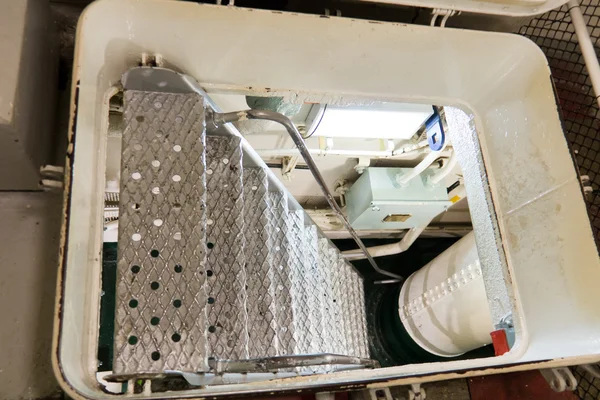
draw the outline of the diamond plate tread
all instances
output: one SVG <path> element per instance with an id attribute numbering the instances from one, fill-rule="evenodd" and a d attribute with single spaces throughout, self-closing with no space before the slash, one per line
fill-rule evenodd
<path id="1" fill-rule="evenodd" d="M 204 204 L 206 200 L 204 171 L 205 161 L 203 99 L 195 94 L 178 94 L 125 91 L 124 129 L 122 140 L 121 179 L 120 196 L 114 358 L 114 374 L 133 374 L 159 372 L 166 370 L 197 371 L 206 369 L 206 345 L 204 337 L 206 326 L 203 265 L 206 259 Z"/>
<path id="2" fill-rule="evenodd" d="M 127 91 L 125 95 L 125 129 L 123 136 L 117 301 L 114 372 L 118 374 L 158 373 L 168 370 L 199 372 L 208 371 L 208 358 L 235 360 L 297 354 L 333 353 L 368 357 L 368 353 L 362 280 L 328 240 L 321 237 L 315 224 L 306 225 L 303 210 L 289 211 L 285 192 L 269 192 L 266 170 L 259 168 L 242 168 L 243 154 L 240 138 L 228 136 L 204 136 L 203 99 L 195 94 L 174 94 Z M 332 371 L 332 365 L 294 369 L 300 373 Z"/>
<path id="3" fill-rule="evenodd" d="M 273 278 L 273 266 L 274 258 L 270 246 L 264 245 L 269 243 L 272 227 L 270 217 L 271 206 L 268 191 L 268 182 L 265 170 L 258 168 L 246 168 L 244 172 L 243 180 L 244 188 L 244 218 L 247 228 L 245 255 L 246 259 L 248 327 L 249 341 L 249 358 L 258 358 L 278 355 L 277 330 L 277 322 L 275 318 L 277 313 L 276 304 L 272 296 L 276 282 Z"/>
<path id="4" fill-rule="evenodd" d="M 359 336 L 358 348 L 362 357 L 367 359 L 370 355 L 367 328 L 366 311 L 364 293 L 364 286 L 362 278 L 355 272 L 354 277 L 355 296 L 359 298 L 355 300 L 358 320 L 357 324 Z"/>
<path id="5" fill-rule="evenodd" d="M 290 261 L 291 247 L 295 245 L 289 242 L 289 238 L 286 233 L 288 228 L 287 223 L 288 213 L 287 196 L 281 192 L 270 192 L 269 195 L 271 207 L 270 211 L 271 223 L 269 247 L 273 255 L 273 262 L 271 270 L 271 279 L 272 285 L 270 292 L 275 304 L 275 315 L 277 343 L 276 347 L 279 355 L 288 355 L 295 354 L 296 344 L 294 337 L 294 327 L 291 292 L 292 282 Z"/>
<path id="6" fill-rule="evenodd" d="M 290 247 L 290 259 L 289 264 L 290 272 L 292 307 L 294 327 L 293 330 L 295 345 L 294 354 L 310 354 L 310 344 L 313 332 L 311 331 L 309 318 L 308 307 L 310 300 L 308 296 L 308 288 L 305 282 L 305 252 L 306 246 L 304 232 L 304 216 L 303 211 L 290 211 L 286 220 L 286 233 Z"/>
<path id="7" fill-rule="evenodd" d="M 305 323 L 305 328 L 308 332 L 307 343 L 308 347 L 304 350 L 309 354 L 315 354 L 324 352 L 328 352 L 324 338 L 324 330 L 323 319 L 321 311 L 321 300 L 324 294 L 324 289 L 322 281 L 322 272 L 319 267 L 318 240 L 317 227 L 313 224 L 304 227 L 304 252 L 303 287 L 301 300 L 304 308 L 302 312 L 306 313 L 307 319 Z M 319 366 L 300 369 L 300 373 L 321 373 L 331 371 L 331 367 L 327 366 Z"/>
<path id="8" fill-rule="evenodd" d="M 351 265 L 350 266 L 340 254 L 339 257 L 340 269 L 344 271 L 344 285 L 346 292 L 343 305 L 345 322 L 348 329 L 346 333 L 348 346 L 349 355 L 355 356 L 363 358 L 368 358 L 369 354 L 367 342 L 366 329 L 366 319 L 364 301 L 362 298 L 364 291 L 362 279 Z"/>
<path id="9" fill-rule="evenodd" d="M 342 331 L 345 347 L 345 354 L 354 356 L 358 355 L 357 347 L 354 339 L 355 319 L 356 310 L 352 308 L 352 292 L 353 290 L 351 278 L 351 267 L 348 266 L 340 253 L 336 251 L 338 258 L 338 278 L 340 292 L 338 294 L 338 302 L 341 302 L 340 306 L 344 330 Z"/>
<path id="10" fill-rule="evenodd" d="M 351 290 L 349 294 L 349 298 L 351 303 L 350 307 L 354 311 L 352 328 L 353 346 L 355 353 L 354 355 L 363 358 L 368 358 L 369 354 L 367 336 L 366 332 L 367 332 L 364 296 L 364 288 L 362 279 L 357 272 L 351 269 L 349 275 Z"/>
<path id="11" fill-rule="evenodd" d="M 308 329 L 311 333 L 308 345 L 308 354 L 315 354 L 324 349 L 324 343 L 322 333 L 322 318 L 321 313 L 320 300 L 323 296 L 323 288 L 321 282 L 321 275 L 318 263 L 318 243 L 317 228 L 314 224 L 304 227 L 305 242 L 304 253 L 305 260 L 304 269 L 304 304 L 308 318 Z"/>
<path id="12" fill-rule="evenodd" d="M 342 278 L 343 274 L 338 261 L 338 250 L 328 243 L 328 249 L 329 255 L 328 259 L 330 267 L 330 274 L 332 293 L 331 291 L 333 314 L 333 319 L 335 326 L 334 345 L 336 354 L 348 354 L 348 351 L 345 334 L 347 330 L 343 313 L 343 299 L 345 296 Z"/>
<path id="13" fill-rule="evenodd" d="M 348 355 L 364 358 L 369 358 L 369 353 L 365 307 L 363 278 L 356 272 L 353 266 L 346 261 L 337 250 L 339 261 L 340 269 L 344 275 L 343 293 L 344 295 L 343 310 L 347 330 L 346 334 Z"/>
<path id="14" fill-rule="evenodd" d="M 325 345 L 331 352 L 368 358 L 368 350 L 364 301 L 364 292 L 362 280 L 355 271 L 341 256 L 337 248 L 324 238 L 319 238 L 319 265 L 323 277 L 322 284 L 323 290 L 322 319 L 329 332 L 324 338 Z"/>
<path id="15" fill-rule="evenodd" d="M 318 256 L 318 265 L 320 272 L 320 284 L 322 293 L 322 297 L 318 301 L 320 302 L 322 323 L 322 330 L 324 345 L 324 352 L 333 353 L 338 353 L 339 347 L 337 337 L 337 327 L 335 319 L 335 310 L 333 300 L 333 267 L 337 261 L 337 256 L 331 260 L 331 254 L 328 240 L 324 238 L 319 238 Z"/>
<path id="16" fill-rule="evenodd" d="M 244 251 L 245 241 L 244 206 L 242 178 L 243 174 L 241 141 L 238 137 L 207 136 L 206 143 L 207 205 L 206 210 L 207 218 L 206 225 L 208 254 L 207 287 L 206 291 L 208 296 L 207 315 L 209 324 L 208 333 L 208 356 L 220 359 L 248 359 L 248 317 L 246 309 L 246 286 L 245 255 Z"/>

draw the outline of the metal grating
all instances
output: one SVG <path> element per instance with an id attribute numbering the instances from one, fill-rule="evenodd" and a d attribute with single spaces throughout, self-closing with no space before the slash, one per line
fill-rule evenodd
<path id="1" fill-rule="evenodd" d="M 594 378 L 589 372 L 584 369 L 580 367 L 574 367 L 572 369 L 574 376 L 577 380 L 578 384 L 577 388 L 575 392 L 580 399 L 589 400 L 595 400 L 600 398 L 600 379 Z"/>
<path id="2" fill-rule="evenodd" d="M 278 355 L 277 342 L 277 327 L 275 319 L 277 308 L 272 296 L 274 282 L 270 272 L 273 267 L 273 258 L 271 248 L 263 244 L 269 242 L 270 226 L 269 210 L 270 206 L 270 199 L 268 193 L 268 182 L 265 171 L 261 169 L 245 169 L 244 174 L 244 197 L 246 214 L 245 219 L 250 233 L 247 237 L 245 250 L 246 256 L 248 326 L 253 327 L 248 330 L 249 336 L 249 357 L 254 358 Z"/>
<path id="3" fill-rule="evenodd" d="M 313 288 L 305 284 L 304 278 L 305 274 L 305 259 L 304 254 L 307 247 L 305 242 L 303 216 L 303 212 L 299 211 L 290 211 L 287 220 L 287 229 L 290 245 L 290 290 L 292 294 L 292 305 L 291 309 L 295 324 L 293 334 L 296 345 L 295 353 L 300 354 L 311 354 L 310 344 L 313 332 L 310 326 L 310 310 L 307 306 L 314 297 L 307 292 Z"/>
<path id="4" fill-rule="evenodd" d="M 120 374 L 160 372 L 166 370 L 196 371 L 205 369 L 205 311 L 206 297 L 202 289 L 205 277 L 200 266 L 204 265 L 206 256 L 205 222 L 204 207 L 206 198 L 204 180 L 204 107 L 202 98 L 194 94 L 174 94 L 127 91 L 125 101 L 126 128 L 123 135 L 119 221 L 117 299 L 115 330 L 115 349 L 114 372 Z"/>
<path id="5" fill-rule="evenodd" d="M 244 207 L 242 173 L 242 153 L 240 139 L 217 136 L 208 136 L 206 140 L 207 175 L 207 233 L 208 263 L 207 278 L 209 282 L 207 293 L 211 302 L 207 315 L 209 323 L 209 354 L 213 357 L 220 358 L 243 359 L 248 358 L 248 338 L 246 300 L 245 296 L 246 278 L 244 246 L 245 240 Z"/>
<path id="6" fill-rule="evenodd" d="M 549 12 L 534 19 L 527 25 L 520 28 L 519 33 L 533 40 L 545 53 L 552 73 L 561 110 L 567 139 L 573 150 L 575 160 L 581 175 L 588 175 L 594 191 L 587 198 L 589 216 L 597 246 L 600 242 L 600 170 L 600 116 L 595 94 L 591 85 L 583 57 L 580 51 L 567 4 L 560 8 Z M 582 399 L 600 399 L 600 379 L 593 378 L 589 373 L 580 367 L 573 367 L 573 372 L 579 383 L 576 393 Z M 582 0 L 581 9 L 587 24 L 593 42 L 598 42 L 600 38 L 600 5 L 598 0 Z"/>
<path id="7" fill-rule="evenodd" d="M 126 90 L 125 99 L 119 214 L 118 262 L 116 302 L 114 373 L 122 378 L 163 373 L 167 371 L 203 372 L 212 371 L 245 372 L 255 367 L 258 358 L 329 353 L 368 357 L 358 336 L 366 336 L 362 302 L 355 302 L 362 293 L 362 281 L 327 239 L 320 238 L 316 227 L 301 210 L 291 210 L 286 192 L 270 191 L 267 170 L 259 167 L 243 167 L 245 153 L 239 136 L 205 135 L 203 98 L 195 93 L 182 94 Z M 295 368 L 281 365 L 281 371 L 318 373 L 335 369 L 332 365 L 319 366 L 317 360 L 315 365 Z"/>
<path id="8" fill-rule="evenodd" d="M 580 170 L 581 175 L 588 175 L 594 189 L 600 188 L 600 137 L 598 133 L 600 126 L 600 116 L 596 99 L 570 18 L 568 4 L 534 19 L 527 25 L 520 28 L 519 33 L 533 40 L 545 53 L 552 73 L 561 110 L 567 139 L 572 147 L 576 163 Z M 584 0 L 580 4 L 593 42 L 600 40 L 600 7 L 598 0 Z M 597 244 L 600 243 L 600 194 L 596 189 L 588 199 L 588 212 Z"/>
<path id="9" fill-rule="evenodd" d="M 289 243 L 286 226 L 287 216 L 289 211 L 285 194 L 278 192 L 269 193 L 271 206 L 270 213 L 272 221 L 271 235 L 269 239 L 269 247 L 273 253 L 273 267 L 269 276 L 273 284 L 270 289 L 270 293 L 276 306 L 273 311 L 275 312 L 275 317 L 277 341 L 277 347 L 279 354 L 294 354 L 294 350 L 296 346 L 293 329 L 292 301 L 290 293 L 291 284 L 290 273 L 290 249 L 295 243 Z"/>
<path id="10" fill-rule="evenodd" d="M 308 308 L 310 330 L 313 332 L 309 346 L 310 352 L 314 353 L 325 346 L 323 336 L 318 330 L 321 326 L 322 316 L 320 304 L 323 297 L 323 287 L 319 284 L 321 272 L 318 267 L 318 261 L 319 257 L 318 248 L 318 235 L 316 225 L 305 227 L 305 238 L 307 249 L 305 256 L 306 258 L 306 271 L 304 275 L 305 282 L 309 289 L 306 290 L 312 298 L 307 304 Z M 358 289 L 358 285 L 353 289 Z M 359 353 L 358 355 L 362 357 L 363 355 Z"/>

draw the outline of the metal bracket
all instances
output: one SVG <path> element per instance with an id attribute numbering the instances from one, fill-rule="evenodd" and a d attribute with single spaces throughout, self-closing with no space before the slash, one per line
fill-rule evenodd
<path id="1" fill-rule="evenodd" d="M 426 393 L 419 383 L 415 383 L 417 384 L 411 384 L 411 389 L 409 389 L 409 400 L 425 400 L 426 398 Z"/>
<path id="2" fill-rule="evenodd" d="M 325 353 L 323 354 L 295 355 L 248 359 L 242 360 L 225 360 L 209 359 L 208 363 L 210 367 L 215 373 L 220 374 L 225 373 L 274 372 L 278 370 L 287 368 L 306 367 L 329 365 L 359 365 L 366 368 L 378 368 L 380 365 L 377 361 L 355 357 Z"/>
<path id="3" fill-rule="evenodd" d="M 359 157 L 357 163 L 354 167 L 355 171 L 359 174 L 362 174 L 366 168 L 370 167 L 370 158 L 368 157 Z"/>
<path id="4" fill-rule="evenodd" d="M 556 392 L 562 392 L 567 390 L 574 391 L 577 387 L 578 382 L 568 367 L 559 367 L 561 368 L 543 369 L 539 370 L 544 378 L 545 378 L 552 390 Z"/>
<path id="5" fill-rule="evenodd" d="M 329 137 L 325 137 L 321 136 L 320 138 L 319 136 L 319 147 L 321 150 L 325 150 L 325 151 L 333 149 L 334 145 L 334 141 L 333 138 Z"/>
<path id="6" fill-rule="evenodd" d="M 444 147 L 446 139 L 444 129 L 442 123 L 441 118 L 438 112 L 434 106 L 434 113 L 429 119 L 426 123 L 426 131 L 427 141 L 431 151 L 441 151 Z"/>
<path id="7" fill-rule="evenodd" d="M 393 140 L 389 139 L 380 139 L 381 149 L 385 151 L 388 151 L 393 152 L 395 148 L 395 144 Z"/>
<path id="8" fill-rule="evenodd" d="M 331 15 L 331 12 L 329 8 L 325 8 L 324 11 L 324 15 L 329 16 Z M 342 14 L 341 10 L 337 9 L 335 11 L 335 16 L 340 17 L 342 16 Z"/>
<path id="9" fill-rule="evenodd" d="M 350 392 L 350 399 L 353 400 L 393 400 L 390 389 L 388 388 L 383 388 L 379 389 L 372 389 Z"/>
<path id="10" fill-rule="evenodd" d="M 340 198 L 340 205 L 345 208 L 346 203 L 345 199 L 345 195 L 349 188 L 349 186 L 347 180 L 343 179 L 338 179 L 334 184 L 334 189 L 337 194 L 339 194 Z"/>
<path id="11" fill-rule="evenodd" d="M 291 181 L 292 177 L 292 172 L 295 168 L 299 160 L 299 156 L 287 156 L 282 158 L 282 164 L 281 171 L 282 175 L 286 180 Z"/>
<path id="12" fill-rule="evenodd" d="M 335 392 L 320 392 L 315 394 L 315 399 L 318 400 L 335 400 Z"/>
<path id="13" fill-rule="evenodd" d="M 460 11 L 443 9 L 437 9 L 437 8 L 432 10 L 432 18 L 430 24 L 430 26 L 436 26 L 437 18 L 440 16 L 444 17 L 441 19 L 439 27 L 445 27 L 447 21 L 451 16 L 458 15 L 461 13 Z"/>
<path id="14" fill-rule="evenodd" d="M 164 63 L 162 56 L 163 55 L 157 54 L 153 54 L 143 53 L 142 55 L 141 62 L 142 66 L 151 67 L 162 67 Z"/>
<path id="15" fill-rule="evenodd" d="M 513 319 L 512 313 L 509 313 L 496 324 L 496 329 L 502 329 L 505 331 L 508 347 L 511 348 L 513 347 L 516 339 L 516 337 Z"/>
<path id="16" fill-rule="evenodd" d="M 581 174 L 580 179 L 582 186 L 584 195 L 589 201 L 591 197 L 594 192 L 590 178 L 588 175 L 582 175 Z"/>
<path id="17" fill-rule="evenodd" d="M 64 172 L 64 168 L 59 166 L 49 165 L 45 165 L 40 167 L 40 171 L 41 179 L 39 183 L 41 188 L 47 191 L 52 190 L 59 190 L 63 188 Z"/>

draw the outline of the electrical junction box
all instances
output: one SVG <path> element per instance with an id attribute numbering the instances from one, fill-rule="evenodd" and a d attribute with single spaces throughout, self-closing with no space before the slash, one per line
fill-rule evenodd
<path id="1" fill-rule="evenodd" d="M 448 200 L 447 189 L 442 185 L 433 186 L 427 183 L 428 174 L 424 173 L 414 178 L 404 185 L 399 184 L 400 177 L 411 172 L 411 168 L 367 168 L 362 175 L 351 187 L 346 194 L 347 214 L 352 227 L 357 230 L 372 230 L 409 229 L 415 227 L 428 225 L 431 220 L 440 213 L 445 211 L 452 203 Z"/>

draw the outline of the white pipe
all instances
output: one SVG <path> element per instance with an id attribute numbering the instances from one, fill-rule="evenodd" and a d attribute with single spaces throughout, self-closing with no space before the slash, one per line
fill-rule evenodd
<path id="1" fill-rule="evenodd" d="M 404 145 L 399 148 L 394 150 L 393 153 L 394 156 L 412 152 L 423 148 L 428 147 L 428 141 L 426 140 L 421 140 L 423 141 L 413 144 Z"/>
<path id="2" fill-rule="evenodd" d="M 429 178 L 429 183 L 436 186 L 440 182 L 447 176 L 450 174 L 455 167 L 457 162 L 456 152 L 452 148 L 452 152 L 450 158 L 447 162 L 439 171 Z"/>
<path id="3" fill-rule="evenodd" d="M 431 151 L 417 166 L 413 168 L 411 172 L 403 176 L 398 182 L 402 185 L 406 184 L 420 174 L 430 166 L 435 160 L 441 156 L 447 145 L 448 141 L 446 140 L 443 144 L 441 149 L 438 151 Z"/>
<path id="4" fill-rule="evenodd" d="M 384 150 L 379 151 L 361 150 L 326 149 L 308 149 L 310 154 L 320 156 L 341 156 L 355 158 L 361 157 L 378 158 L 389 158 L 393 157 L 398 158 L 408 155 L 414 156 L 418 151 L 426 151 L 419 148 L 410 151 L 404 152 L 397 150 L 390 151 Z M 297 148 L 289 148 L 287 149 L 255 149 L 256 153 L 262 158 L 267 158 L 288 157 L 301 155 Z"/>
<path id="5" fill-rule="evenodd" d="M 393 152 L 391 151 L 375 151 L 353 150 L 327 149 L 307 149 L 311 154 L 321 156 L 331 155 L 336 156 L 359 157 L 391 157 Z M 300 155 L 298 148 L 289 148 L 287 149 L 257 149 L 256 151 L 262 158 L 271 157 L 287 157 Z"/>
<path id="6" fill-rule="evenodd" d="M 569 11 L 581 51 L 583 55 L 588 72 L 596 97 L 597 101 L 600 107 L 600 65 L 595 50 L 594 45 L 590 37 L 589 32 L 582 13 L 579 2 L 576 0 L 570 0 L 568 4 L 569 6 Z"/>
<path id="7" fill-rule="evenodd" d="M 445 27 L 447 21 L 451 15 L 451 12 L 449 11 L 448 10 L 446 14 L 443 18 L 441 22 L 440 27 Z"/>
<path id="8" fill-rule="evenodd" d="M 429 222 L 421 226 L 411 228 L 404 236 L 401 241 L 391 244 L 369 247 L 367 249 L 369 253 L 372 257 L 378 257 L 401 253 L 407 250 L 420 235 L 429 224 Z M 356 249 L 342 252 L 343 257 L 349 260 L 365 259 L 365 256 L 360 249 Z"/>
<path id="9" fill-rule="evenodd" d="M 109 221 L 109 222 L 105 224 L 105 231 L 114 230 L 118 230 L 119 222 L 118 220 L 112 220 L 114 221 Z"/>
<path id="10" fill-rule="evenodd" d="M 432 18 L 430 22 L 430 26 L 435 26 L 436 21 L 438 17 L 438 13 L 434 11 Z"/>
<path id="11" fill-rule="evenodd" d="M 407 184 L 411 180 L 422 173 L 426 169 L 438 158 L 440 157 L 440 151 L 432 151 L 416 166 L 411 170 L 411 172 L 406 174 L 401 177 L 398 182 L 402 185 Z"/>
<path id="12" fill-rule="evenodd" d="M 494 329 L 473 232 L 471 232 L 408 278 L 402 287 L 399 298 L 399 315 L 404 327 L 413 340 L 426 351 L 444 357 L 453 357 L 491 343 L 490 332 Z"/>

